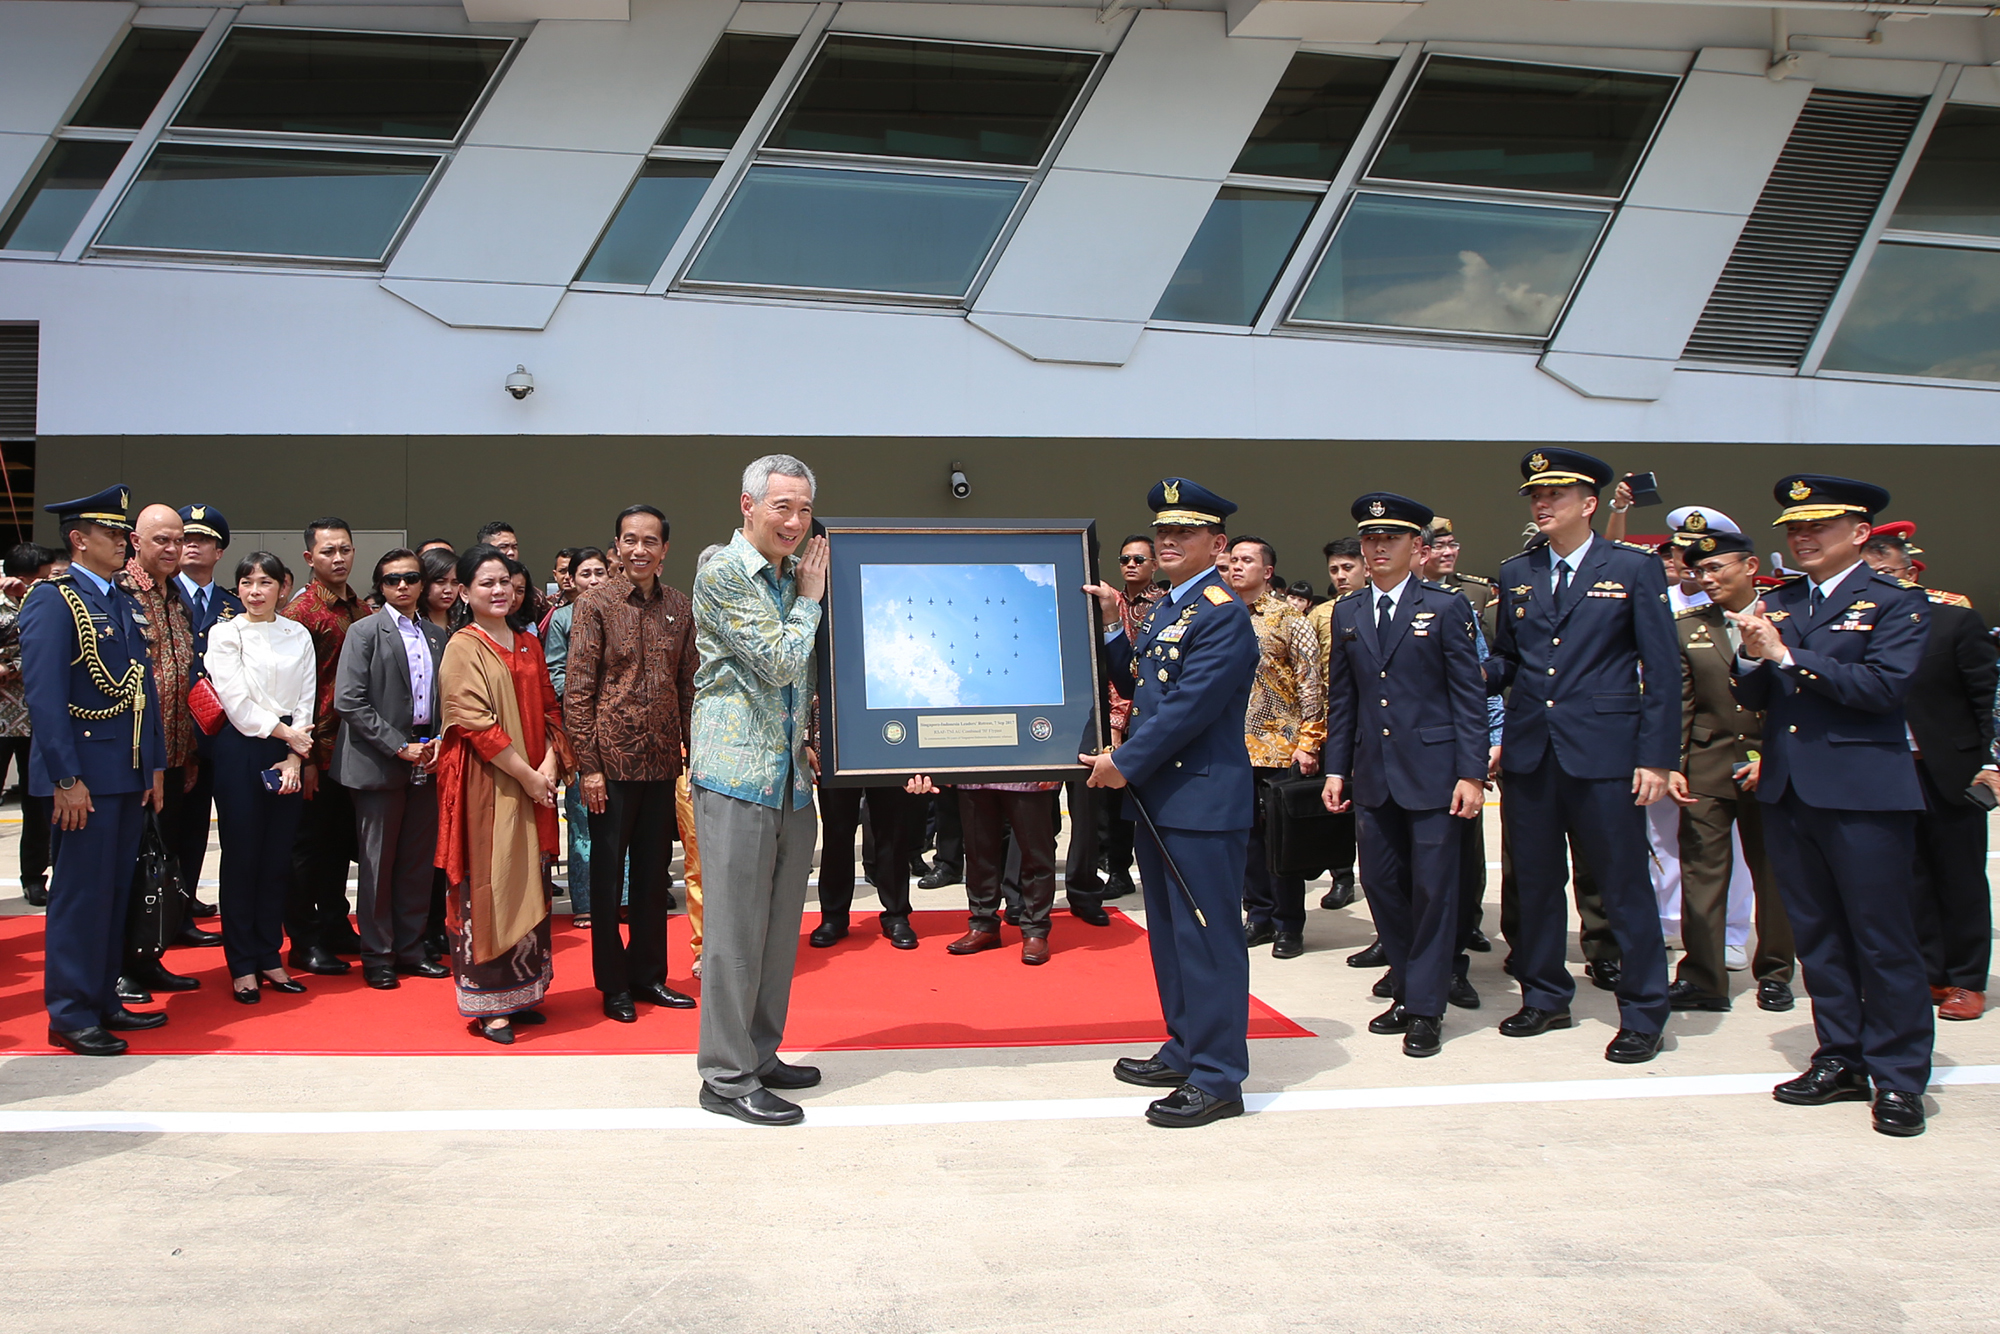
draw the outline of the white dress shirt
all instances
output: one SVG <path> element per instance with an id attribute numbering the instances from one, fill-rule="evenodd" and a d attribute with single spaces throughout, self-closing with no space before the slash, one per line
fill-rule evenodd
<path id="1" fill-rule="evenodd" d="M 1552 562 L 1551 571 L 1551 592 L 1559 596 L 1563 587 L 1563 567 L 1568 566 L 1572 580 L 1580 571 L 1581 563 L 1595 539 L 1594 533 L 1588 533 L 1579 545 L 1566 556 L 1557 556 L 1551 545 L 1550 552 Z"/>
<path id="2" fill-rule="evenodd" d="M 1369 605 L 1369 617 L 1372 623 L 1381 620 L 1381 600 L 1386 596 L 1390 603 L 1388 610 L 1389 618 L 1393 619 L 1403 597 L 1410 588 L 1413 575 L 1408 574 L 1394 588 L 1384 591 L 1371 581 L 1368 587 Z"/>
<path id="3" fill-rule="evenodd" d="M 310 633 L 302 624 L 281 617 L 265 623 L 241 616 L 218 622 L 210 632 L 204 663 L 232 726 L 245 736 L 267 738 L 285 717 L 299 731 L 311 731 L 317 687 L 315 656 Z"/>

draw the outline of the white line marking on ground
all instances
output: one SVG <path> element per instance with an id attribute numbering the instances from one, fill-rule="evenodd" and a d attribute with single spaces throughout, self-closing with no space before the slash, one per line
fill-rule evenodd
<path id="1" fill-rule="evenodd" d="M 747 1130 L 743 1124 L 694 1108 L 608 1109 L 481 1109 L 361 1112 L 226 1112 L 0 1111 L 0 1133 L 249 1134 L 345 1134 L 648 1130 Z M 1249 1112 L 1347 1111 L 1420 1106 L 1450 1106 L 1764 1094 L 1795 1072 L 1762 1073 L 1304 1091 L 1252 1094 L 1245 1099 Z M 820 1129 L 1006 1122 L 1060 1121 L 1139 1117 L 1151 1098 L 1141 1097 L 890 1105 L 808 1105 L 805 1126 Z M 2000 1084 L 2000 1066 L 1945 1067 L 1935 1072 L 1932 1087 Z"/>

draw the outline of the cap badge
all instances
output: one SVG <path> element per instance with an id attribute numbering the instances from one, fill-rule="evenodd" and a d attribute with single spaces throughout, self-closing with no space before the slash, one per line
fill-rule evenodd
<path id="1" fill-rule="evenodd" d="M 1791 499 L 1795 501 L 1802 501 L 1808 498 L 1812 493 L 1811 487 L 1801 480 L 1794 482 L 1788 493 Z"/>
<path id="2" fill-rule="evenodd" d="M 199 506 L 191 507 L 190 516 L 191 518 L 198 521 L 205 519 L 205 507 Z"/>
<path id="3" fill-rule="evenodd" d="M 1164 484 L 1163 497 L 1168 504 L 1178 504 L 1180 499 L 1180 489 L 1178 480 L 1170 480 Z"/>
<path id="4" fill-rule="evenodd" d="M 129 509 L 129 492 L 121 487 L 119 494 L 119 506 L 121 510 L 125 510 Z"/>
<path id="5" fill-rule="evenodd" d="M 1382 517 L 1386 512 L 1386 505 L 1380 500 L 1372 501 L 1368 508 L 1368 512 L 1375 517 Z"/>
<path id="6" fill-rule="evenodd" d="M 1712 537 L 1703 537 L 1697 544 L 1700 550 L 1707 552 L 1712 552 L 1717 547 L 1716 539 Z"/>
<path id="7" fill-rule="evenodd" d="M 1546 456 L 1538 452 L 1529 457 L 1528 464 L 1531 471 L 1536 472 L 1545 471 L 1549 466 L 1549 462 Z"/>
<path id="8" fill-rule="evenodd" d="M 1694 511 L 1688 515 L 1683 525 L 1685 530 L 1691 532 L 1701 532 L 1706 530 L 1708 521 L 1703 513 L 1699 511 Z"/>

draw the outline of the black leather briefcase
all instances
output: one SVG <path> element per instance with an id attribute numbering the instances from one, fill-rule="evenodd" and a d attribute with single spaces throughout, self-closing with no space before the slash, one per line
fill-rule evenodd
<path id="1" fill-rule="evenodd" d="M 1259 796 L 1265 815 L 1265 838 L 1268 869 L 1275 877 L 1313 879 L 1333 869 L 1339 822 L 1322 804 L 1323 777 L 1301 775 L 1295 769 L 1287 776 L 1261 782 Z"/>
<path id="2" fill-rule="evenodd" d="M 186 895 L 180 882 L 177 860 L 169 849 L 154 812 L 146 812 L 128 910 L 126 940 L 127 949 L 142 960 L 158 960 L 180 932 L 187 906 Z"/>

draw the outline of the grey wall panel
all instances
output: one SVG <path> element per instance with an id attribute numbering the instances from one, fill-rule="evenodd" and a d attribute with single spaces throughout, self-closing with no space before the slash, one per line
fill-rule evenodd
<path id="1" fill-rule="evenodd" d="M 1148 11 L 1140 13 L 974 306 L 972 321 L 1033 359 L 1123 364 L 1295 48 L 1293 42 L 1230 39 L 1219 13 Z M 1077 327 L 1076 321 L 1097 321 L 1107 326 L 1094 331 Z"/>
<path id="2" fill-rule="evenodd" d="M 1544 370 L 1587 397 L 1653 400 L 1664 394 L 1670 375 L 1813 85 L 1802 78 L 1773 82 L 1759 73 L 1728 72 L 1737 65 L 1757 69 L 1768 57 L 1739 62 L 1733 52 L 1704 53 L 1688 76 L 1643 167 L 1541 363 Z"/>
<path id="3" fill-rule="evenodd" d="M 735 0 L 633 0 L 630 22 L 550 21 L 540 23 L 518 54 L 467 139 L 470 144 L 642 153 L 654 142 L 734 12 Z"/>
<path id="4" fill-rule="evenodd" d="M 573 277 L 640 166 L 642 155 L 468 146 L 456 156 L 390 265 L 389 277 L 567 284 Z"/>
<path id="5" fill-rule="evenodd" d="M 53 0 L 10 0 L 0 6 L 0 130 L 45 135 L 59 126 L 121 34 L 137 7 L 122 3 L 60 3 Z"/>
<path id="6" fill-rule="evenodd" d="M 476 328 L 538 330 L 545 328 L 568 288 L 558 284 L 521 284 L 389 278 L 381 280 L 382 289 L 454 328 Z"/>

